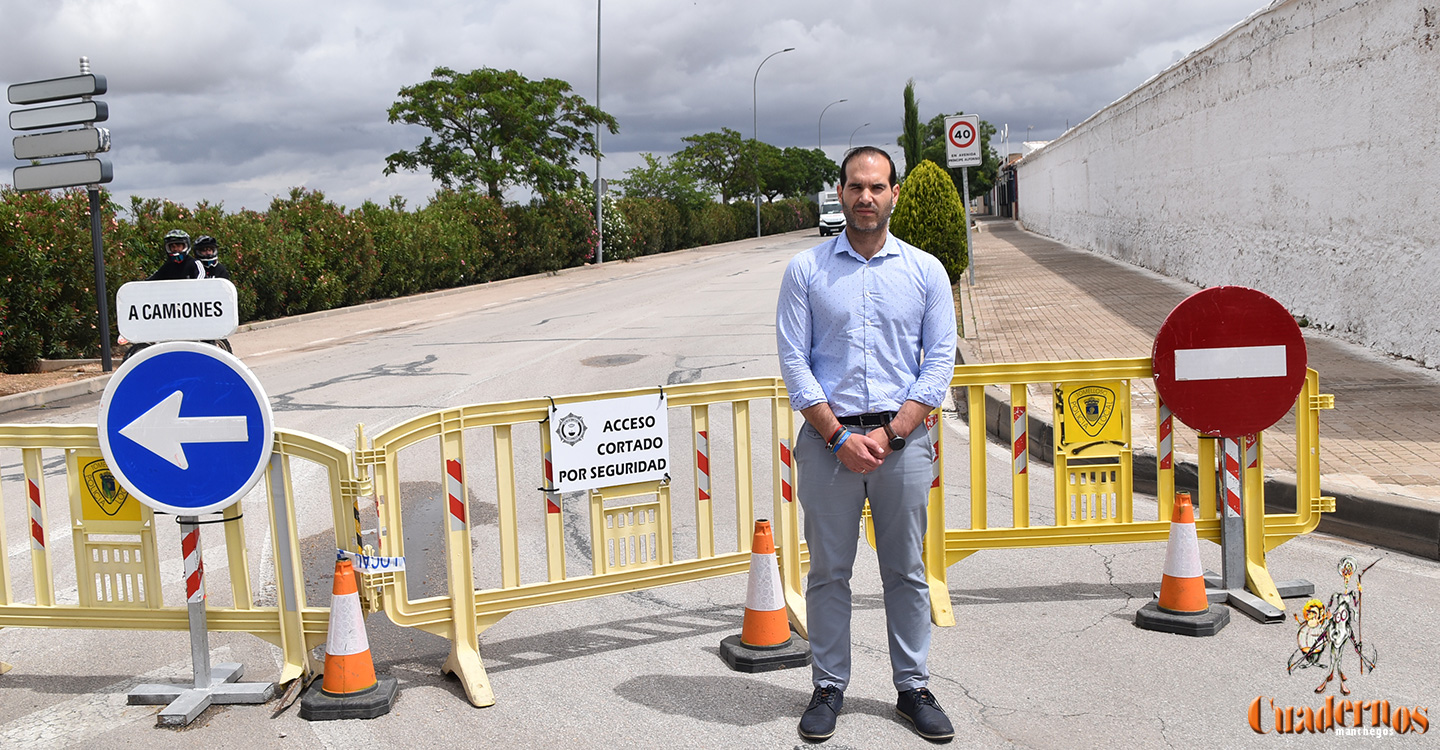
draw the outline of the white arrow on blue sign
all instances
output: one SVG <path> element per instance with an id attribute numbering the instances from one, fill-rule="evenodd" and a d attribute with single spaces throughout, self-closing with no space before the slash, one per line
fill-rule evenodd
<path id="1" fill-rule="evenodd" d="M 149 347 L 127 360 L 110 380 L 101 401 L 98 432 L 101 450 L 112 473 L 133 496 L 154 510 L 187 516 L 217 512 L 236 502 L 258 482 L 268 463 L 273 444 L 273 419 L 268 399 L 255 376 L 237 358 L 212 345 L 190 342 L 169 342 Z"/>

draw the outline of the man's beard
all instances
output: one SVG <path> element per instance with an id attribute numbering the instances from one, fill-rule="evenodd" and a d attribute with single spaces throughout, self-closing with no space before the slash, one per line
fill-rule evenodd
<path id="1" fill-rule="evenodd" d="M 864 233 L 877 232 L 885 230 L 890 216 L 893 210 L 893 203 L 875 214 L 876 222 L 873 227 L 861 227 L 856 220 L 853 207 L 841 206 L 847 222 L 847 228 L 852 228 L 856 231 Z"/>

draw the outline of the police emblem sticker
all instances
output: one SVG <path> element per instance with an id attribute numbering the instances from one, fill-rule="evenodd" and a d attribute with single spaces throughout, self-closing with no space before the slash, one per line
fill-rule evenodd
<path id="1" fill-rule="evenodd" d="M 586 430 L 585 422 L 582 418 L 574 414 L 570 413 L 559 419 L 556 424 L 556 431 L 560 440 L 568 445 L 573 446 L 580 442 L 584 437 Z"/>

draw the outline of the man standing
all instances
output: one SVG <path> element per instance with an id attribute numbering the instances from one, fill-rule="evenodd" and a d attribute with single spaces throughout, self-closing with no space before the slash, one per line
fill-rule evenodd
<path id="1" fill-rule="evenodd" d="M 811 559 L 806 594 L 815 691 L 798 727 L 802 738 L 819 741 L 831 737 L 850 677 L 851 578 L 863 503 L 869 497 L 883 588 L 894 684 L 899 694 L 896 710 L 925 738 L 942 742 L 953 737 L 952 725 L 927 687 L 930 634 L 929 594 L 922 557 L 933 450 L 921 426 L 926 415 L 942 401 L 954 373 L 956 322 L 949 277 L 938 259 L 888 234 L 888 220 L 898 193 L 896 169 L 888 154 L 872 146 L 850 150 L 841 165 L 840 199 L 847 224 L 844 233 L 791 259 L 782 282 L 777 312 L 777 340 L 782 373 L 793 405 L 806 418 L 794 451 L 800 470 L 799 494 Z"/>

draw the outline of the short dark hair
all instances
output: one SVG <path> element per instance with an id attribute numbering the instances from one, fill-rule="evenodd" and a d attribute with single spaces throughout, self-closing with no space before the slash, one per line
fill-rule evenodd
<path id="1" fill-rule="evenodd" d="M 867 155 L 877 155 L 883 157 L 889 164 L 889 185 L 893 187 L 898 183 L 898 175 L 896 167 L 889 153 L 884 150 L 874 146 L 861 146 L 853 148 L 846 152 L 841 165 L 840 186 L 843 191 L 847 178 L 847 167 L 850 160 L 858 156 Z"/>

